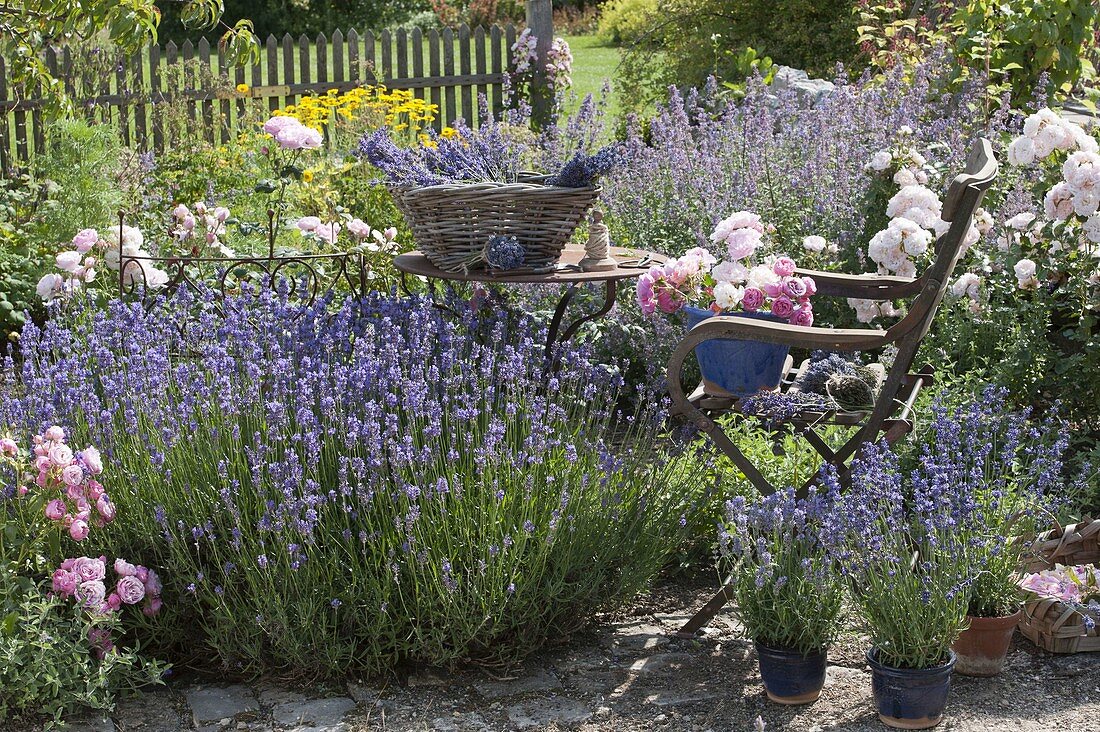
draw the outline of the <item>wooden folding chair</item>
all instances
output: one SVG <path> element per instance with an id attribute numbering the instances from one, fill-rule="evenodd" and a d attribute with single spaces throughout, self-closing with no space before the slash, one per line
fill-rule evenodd
<path id="1" fill-rule="evenodd" d="M 680 343 L 668 363 L 668 381 L 673 413 L 681 415 L 709 436 L 763 494 L 776 491 L 774 487 L 722 429 L 715 417 L 724 414 L 740 414 L 738 400 L 705 382 L 688 395 L 681 384 L 682 365 L 698 344 L 712 339 L 731 338 L 780 344 L 811 350 L 821 349 L 848 352 L 871 351 L 893 343 L 898 349 L 874 406 L 869 412 L 802 411 L 785 422 L 825 459 L 836 467 L 842 478 L 848 474 L 848 463 L 864 443 L 879 439 L 880 433 L 891 445 L 912 430 L 911 412 L 921 387 L 932 382 L 932 372 L 928 367 L 910 373 L 921 340 L 927 334 L 964 247 L 964 239 L 983 196 L 995 178 L 998 168 L 989 140 L 979 138 L 971 150 L 965 172 L 952 180 L 940 214 L 951 226 L 936 242 L 934 262 L 917 278 L 838 274 L 800 269 L 799 274 L 814 278 L 820 295 L 885 301 L 916 296 L 905 316 L 887 330 L 806 327 L 749 318 L 714 316 L 694 326 Z M 717 614 L 729 599 L 728 584 L 678 631 L 681 636 L 690 637 Z M 845 425 L 856 430 L 839 449 L 832 449 L 814 428 L 825 425 Z M 781 389 L 788 389 L 806 363 L 794 370 L 789 358 Z M 801 487 L 803 494 L 816 479 L 816 474 Z"/>

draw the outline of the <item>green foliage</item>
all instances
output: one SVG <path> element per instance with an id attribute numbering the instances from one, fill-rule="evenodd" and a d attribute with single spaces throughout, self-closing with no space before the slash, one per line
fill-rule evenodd
<path id="1" fill-rule="evenodd" d="M 1097 3 L 1092 0 L 1061 0 L 1057 2 L 1035 2 L 1031 0 L 972 0 L 958 9 L 951 22 L 958 27 L 957 49 L 960 63 L 977 71 L 988 71 L 992 83 L 1010 88 L 1017 99 L 1027 99 L 1036 87 L 1042 74 L 1047 74 L 1055 89 L 1068 93 L 1079 80 L 1094 78 L 1095 70 L 1085 56 L 1085 48 L 1096 44 Z"/>
<path id="2" fill-rule="evenodd" d="M 601 6 L 597 34 L 604 43 L 619 45 L 638 42 L 656 25 L 658 0 L 610 0 Z"/>
<path id="3" fill-rule="evenodd" d="M 5 340 L 16 338 L 26 321 L 25 311 L 41 315 L 41 306 L 35 294 L 35 285 L 42 272 L 44 259 L 33 242 L 32 220 L 39 203 L 47 194 L 44 186 L 36 184 L 28 174 L 12 180 L 0 180 L 0 330 L 0 336 Z"/>
<path id="4" fill-rule="evenodd" d="M 1032 0 L 967 0 L 945 15 L 912 16 L 907 3 L 895 0 L 859 8 L 859 44 L 872 63 L 884 69 L 921 60 L 929 49 L 944 45 L 953 51 L 955 61 L 954 82 L 959 83 L 975 76 L 986 76 L 990 98 L 997 98 L 1007 89 L 1019 103 L 1030 99 L 1044 74 L 1054 89 L 1067 93 L 1081 82 L 1095 79 L 1095 70 L 1088 58 L 1088 51 L 1097 47 L 1096 24 L 1099 6 L 1092 0 L 1067 0 L 1060 2 L 1036 2 Z"/>
<path id="5" fill-rule="evenodd" d="M 79 229 L 105 226 L 115 220 L 122 200 L 117 182 L 121 149 L 115 130 L 106 125 L 94 125 L 79 119 L 58 120 L 51 126 L 47 149 L 44 155 L 37 156 L 34 161 L 34 175 L 50 187 L 50 199 L 41 206 L 38 212 L 35 232 L 38 240 L 47 246 L 70 240 Z"/>
<path id="6" fill-rule="evenodd" d="M 624 61 L 620 73 L 625 97 L 639 108 L 661 97 L 670 84 L 682 87 L 701 86 L 708 76 L 714 75 L 721 81 L 740 82 L 755 65 L 745 54 L 748 47 L 754 49 L 751 56 L 768 57 L 776 63 L 806 70 L 813 76 L 832 76 L 837 62 L 849 62 L 856 54 L 856 21 L 852 11 L 852 0 L 782 0 L 768 4 L 744 0 L 659 0 L 655 11 L 629 18 L 633 27 L 641 26 L 636 42 L 624 49 Z"/>
<path id="7" fill-rule="evenodd" d="M 51 113 L 69 112 L 73 107 L 61 80 L 54 77 L 47 66 L 43 52 L 47 46 L 68 39 L 105 38 L 124 52 L 135 52 L 147 43 L 156 41 L 161 12 L 153 0 L 87 0 L 77 3 L 67 0 L 12 0 L 0 6 L 0 57 L 6 58 L 9 81 L 24 85 L 28 96 L 40 96 L 46 100 L 46 110 Z M 258 44 L 249 21 L 241 19 L 231 27 L 226 25 L 220 43 L 225 58 L 241 63 L 253 61 L 258 57 Z M 188 27 L 208 30 L 218 26 L 222 13 L 222 0 L 186 0 L 178 5 L 181 18 Z"/>
<path id="8" fill-rule="evenodd" d="M 117 617 L 105 615 L 93 620 L 90 615 L 59 599 L 49 599 L 38 587 L 8 588 L 0 632 L 0 720 L 18 717 L 26 724 L 22 729 L 30 729 L 31 718 L 45 718 L 48 728 L 60 722 L 63 715 L 88 709 L 111 710 L 117 696 L 147 684 L 159 682 L 165 665 L 144 660 L 132 650 L 114 649 L 99 661 L 89 649 L 88 636 L 91 631 L 103 632 L 117 629 Z"/>

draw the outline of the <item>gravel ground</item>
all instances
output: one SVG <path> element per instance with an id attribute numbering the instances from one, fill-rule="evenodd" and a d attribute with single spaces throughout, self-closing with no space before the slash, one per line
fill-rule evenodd
<path id="1" fill-rule="evenodd" d="M 624 613 L 607 618 L 592 631 L 542 653 L 504 678 L 473 669 L 451 673 L 425 668 L 399 678 L 314 687 L 262 681 L 232 684 L 191 673 L 182 674 L 167 687 L 121 703 L 110 718 L 76 721 L 76 732 L 157 732 L 241 730 L 312 732 L 432 732 L 537 730 L 718 732 L 753 729 L 759 716 L 769 730 L 884 730 L 871 707 L 870 676 L 862 657 L 867 641 L 853 630 L 845 634 L 831 653 L 826 688 L 816 704 L 785 708 L 765 700 L 751 647 L 728 614 L 721 614 L 697 640 L 679 640 L 669 636 L 713 590 L 695 582 L 661 586 Z M 1018 635 L 1005 672 L 995 680 L 954 677 L 947 715 L 939 730 L 1100 730 L 1100 654 L 1056 656 L 1042 652 Z"/>

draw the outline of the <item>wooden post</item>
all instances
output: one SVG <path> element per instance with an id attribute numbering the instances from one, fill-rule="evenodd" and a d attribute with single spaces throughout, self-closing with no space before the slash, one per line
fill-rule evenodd
<path id="1" fill-rule="evenodd" d="M 553 38 L 552 0 L 526 0 L 526 19 L 528 27 L 537 40 L 536 49 L 537 58 L 531 88 L 532 121 L 539 127 L 549 124 L 551 120 L 553 99 L 553 93 L 547 81 L 546 67 Z"/>

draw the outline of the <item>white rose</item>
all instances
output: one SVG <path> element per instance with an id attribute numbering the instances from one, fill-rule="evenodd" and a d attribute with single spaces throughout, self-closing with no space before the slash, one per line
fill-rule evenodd
<path id="1" fill-rule="evenodd" d="M 893 175 L 893 182 L 897 185 L 903 187 L 917 185 L 918 183 L 917 179 L 912 170 L 906 167 L 902 167 Z"/>
<path id="2" fill-rule="evenodd" d="M 1035 262 L 1030 259 L 1025 258 L 1020 260 L 1014 265 L 1013 270 L 1020 287 L 1025 289 L 1033 285 L 1035 278 L 1036 266 Z"/>
<path id="3" fill-rule="evenodd" d="M 717 282 L 723 282 L 737 284 L 745 281 L 749 274 L 748 268 L 740 262 L 728 261 L 724 261 L 713 268 L 712 275 Z"/>
<path id="4" fill-rule="evenodd" d="M 1008 227 L 1021 231 L 1026 229 L 1035 219 L 1035 214 L 1028 212 L 1021 212 L 1010 218 L 1005 222 Z"/>
<path id="5" fill-rule="evenodd" d="M 61 292 L 64 281 L 62 276 L 56 273 L 48 273 L 41 278 L 36 286 L 36 292 L 39 297 L 46 301 L 50 301 Z"/>
<path id="6" fill-rule="evenodd" d="M 1008 160 L 1011 165 L 1020 167 L 1031 165 L 1035 160 L 1035 147 L 1032 139 L 1028 137 L 1018 137 L 1008 146 Z"/>
<path id="7" fill-rule="evenodd" d="M 1044 198 L 1044 210 L 1049 218 L 1064 221 L 1073 213 L 1073 192 L 1070 186 L 1064 181 L 1054 185 Z"/>
<path id="8" fill-rule="evenodd" d="M 1100 243 L 1100 214 L 1093 214 L 1083 223 L 1083 230 L 1086 237 L 1089 241 L 1096 243 Z"/>
<path id="9" fill-rule="evenodd" d="M 819 253 L 824 251 L 828 245 L 827 239 L 817 235 L 811 235 L 804 238 L 802 244 L 805 250 L 809 252 L 815 252 Z"/>
<path id="10" fill-rule="evenodd" d="M 739 305 L 744 295 L 744 288 L 727 282 L 720 282 L 715 285 L 713 292 L 716 304 L 724 311 L 732 310 Z"/>
<path id="11" fill-rule="evenodd" d="M 890 165 L 893 159 L 892 154 L 888 151 L 884 150 L 880 150 L 873 155 L 869 164 L 872 170 L 881 172 L 887 169 Z"/>
<path id="12" fill-rule="evenodd" d="M 960 276 L 951 286 L 950 291 L 953 296 L 957 298 L 967 296 L 973 299 L 978 299 L 980 283 L 980 278 L 976 274 L 967 272 Z"/>

